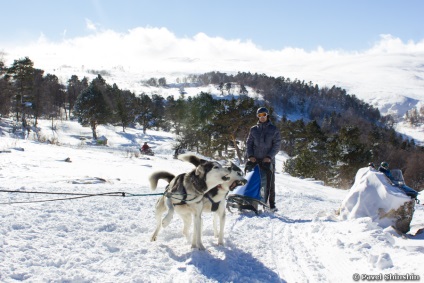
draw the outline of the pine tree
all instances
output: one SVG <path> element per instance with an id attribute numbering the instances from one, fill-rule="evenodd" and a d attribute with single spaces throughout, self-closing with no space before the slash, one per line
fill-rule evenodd
<path id="1" fill-rule="evenodd" d="M 12 105 L 12 98 L 13 96 L 12 87 L 10 84 L 9 80 L 5 75 L 6 70 L 5 69 L 2 61 L 0 61 L 0 115 L 3 116 L 8 116 L 11 111 Z"/>
<path id="2" fill-rule="evenodd" d="M 151 98 L 152 98 L 152 127 L 154 127 L 159 130 L 161 128 L 165 128 L 166 126 L 165 127 L 166 122 L 164 118 L 165 116 L 165 106 L 164 99 L 161 95 L 153 94 Z"/>
<path id="3" fill-rule="evenodd" d="M 32 100 L 31 97 L 32 93 L 31 92 L 33 86 L 34 66 L 33 68 L 34 63 L 27 57 L 23 58 L 24 59 L 15 60 L 11 67 L 7 71 L 7 76 L 11 77 L 13 81 L 13 84 L 17 91 L 14 98 L 15 105 L 16 121 L 19 121 L 19 115 L 23 110 L 24 102 L 27 102 L 27 99 Z M 25 122 L 25 117 L 22 117 L 22 121 Z"/>
<path id="4" fill-rule="evenodd" d="M 70 79 L 68 80 L 68 84 L 66 88 L 66 92 L 65 96 L 67 101 L 68 108 L 68 112 L 71 114 L 78 96 L 82 93 L 82 91 L 88 87 L 88 79 L 85 77 L 80 81 L 77 75 L 72 75 Z"/>
<path id="5" fill-rule="evenodd" d="M 75 104 L 74 110 L 74 114 L 78 119 L 79 123 L 84 126 L 90 126 L 93 134 L 93 139 L 97 140 L 97 136 L 96 129 L 98 125 L 108 123 L 111 119 L 112 112 L 105 98 L 105 96 L 99 88 L 99 86 L 92 82 L 89 87 L 82 92 L 78 97 Z"/>
<path id="6" fill-rule="evenodd" d="M 338 149 L 340 153 L 340 162 L 343 164 L 340 167 L 340 178 L 344 180 L 344 184 L 341 185 L 344 187 L 350 187 L 352 181 L 358 169 L 365 166 L 371 157 L 371 153 L 366 147 L 360 140 L 361 130 L 357 127 L 343 127 L 340 132 L 338 139 Z"/>
<path id="7" fill-rule="evenodd" d="M 147 129 L 151 128 L 151 123 L 153 115 L 152 111 L 153 111 L 152 99 L 147 94 L 143 93 L 140 96 L 136 97 L 135 102 L 135 121 L 137 122 L 142 126 L 144 135 L 146 133 Z"/>
<path id="8" fill-rule="evenodd" d="M 122 126 L 122 131 L 125 132 L 125 129 L 134 121 L 135 115 L 134 116 L 135 95 L 129 91 L 125 90 L 116 89 L 114 90 L 115 108 L 115 119 L 116 123 Z"/>
<path id="9" fill-rule="evenodd" d="M 34 116 L 34 126 L 37 126 L 38 122 L 38 118 L 46 114 L 52 114 L 52 111 L 54 100 L 50 95 L 49 88 L 48 79 L 49 81 L 50 76 L 43 77 L 44 71 L 36 69 L 34 72 L 33 96 L 32 103 L 32 108 Z M 53 130 L 53 125 L 52 128 Z"/>
<path id="10" fill-rule="evenodd" d="M 239 93 L 241 95 L 247 95 L 248 93 L 248 91 L 245 85 L 244 84 L 240 84 L 240 88 Z"/>
<path id="11" fill-rule="evenodd" d="M 253 99 L 246 96 L 242 96 L 237 99 L 233 98 L 229 100 L 221 100 L 216 114 L 212 122 L 216 147 L 219 151 L 226 150 L 229 143 L 231 143 L 235 148 L 238 159 L 242 162 L 243 160 L 241 149 L 238 145 L 239 140 L 245 141 L 251 125 L 255 123 L 256 119 L 255 114 L 256 108 Z"/>

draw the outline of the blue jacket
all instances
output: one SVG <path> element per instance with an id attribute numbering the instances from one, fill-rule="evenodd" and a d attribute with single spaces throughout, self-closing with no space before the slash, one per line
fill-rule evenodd
<path id="1" fill-rule="evenodd" d="M 272 162 L 275 163 L 275 155 L 279 152 L 281 144 L 281 137 L 279 129 L 269 120 L 261 124 L 258 122 L 256 126 L 251 127 L 246 143 L 247 147 L 247 157 L 254 157 L 257 159 L 261 160 L 266 157 L 271 158 Z"/>
<path id="2" fill-rule="evenodd" d="M 378 171 L 382 172 L 383 173 L 393 182 L 397 184 L 396 180 L 394 180 L 393 175 L 392 177 L 391 171 L 380 166 L 378 169 Z"/>

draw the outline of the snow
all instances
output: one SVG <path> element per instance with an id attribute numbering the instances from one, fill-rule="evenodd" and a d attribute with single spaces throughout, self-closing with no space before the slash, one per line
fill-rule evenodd
<path id="1" fill-rule="evenodd" d="M 415 143 L 418 145 L 424 145 L 424 125 L 416 126 L 412 126 L 409 124 L 405 122 L 400 122 L 395 125 L 395 130 L 399 133 L 403 134 L 406 138 L 410 139 L 414 139 Z"/>
<path id="2" fill-rule="evenodd" d="M 424 260 L 424 235 L 411 236 L 424 225 L 424 208 L 417 204 L 410 234 L 404 237 L 378 225 L 371 216 L 341 220 L 335 213 L 350 192 L 321 185 L 316 181 L 295 178 L 281 172 L 282 164 L 287 157 L 283 152 L 277 156 L 276 195 L 278 212 L 274 214 L 265 212 L 256 217 L 253 213 L 227 213 L 224 246 L 218 246 L 213 234 L 212 214 L 203 214 L 203 243 L 208 251 L 193 250 L 182 234 L 182 221 L 177 217 L 160 233 L 157 242 L 148 241 L 155 228 L 154 208 L 157 197 L 149 189 L 148 175 L 157 170 L 167 170 L 175 174 L 192 171 L 192 164 L 173 159 L 174 135 L 167 133 L 149 130 L 144 135 L 140 129 L 127 129 L 124 134 L 120 127 L 100 126 L 97 134 L 108 138 L 108 146 L 92 146 L 90 129 L 81 127 L 77 122 L 55 122 L 55 130 L 51 131 L 51 121 L 40 121 L 41 136 L 55 144 L 34 141 L 32 136 L 26 140 L 11 138 L 2 119 L 0 126 L 0 189 L 26 192 L 77 193 L 91 194 L 125 192 L 136 196 L 100 196 L 47 202 L 11 204 L 15 202 L 28 202 L 72 196 L 0 192 L 0 282 L 275 282 L 351 282 L 354 272 L 361 275 L 414 274 L 423 277 L 422 264 Z M 137 155 L 138 147 L 145 140 L 152 146 L 156 156 L 145 158 Z M 164 191 L 165 183 L 160 182 L 155 194 Z M 64 162 L 68 156 L 72 162 Z"/>

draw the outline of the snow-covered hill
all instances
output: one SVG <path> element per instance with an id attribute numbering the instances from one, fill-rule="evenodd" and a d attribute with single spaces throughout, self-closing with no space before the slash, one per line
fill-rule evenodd
<path id="1" fill-rule="evenodd" d="M 104 77 L 110 83 L 116 83 L 120 88 L 130 90 L 136 93 L 152 90 L 143 86 L 142 81 L 153 77 L 158 78 L 165 77 L 171 84 L 177 78 L 181 79 L 191 74 L 199 74 L 217 70 L 230 74 L 235 74 L 240 71 L 263 73 L 270 76 L 278 77 L 283 76 L 292 80 L 296 79 L 317 84 L 321 87 L 329 87 L 336 86 L 346 89 L 348 94 L 354 95 L 360 99 L 378 108 L 383 115 L 390 114 L 401 117 L 409 110 L 414 107 L 421 107 L 424 103 L 424 66 L 424 57 L 421 53 L 415 55 L 394 53 L 374 54 L 370 53 L 358 54 L 340 54 L 337 61 L 328 54 L 322 54 L 319 60 L 307 57 L 314 57 L 305 53 L 303 58 L 298 54 L 295 61 L 285 59 L 284 63 L 272 60 L 259 63 L 252 60 L 253 65 L 259 64 L 261 68 L 254 68 L 254 71 L 234 59 L 234 63 L 229 69 L 224 62 L 209 62 L 200 69 L 196 62 L 185 62 L 194 68 L 190 71 L 178 71 L 158 66 L 157 70 L 148 70 L 131 66 L 111 66 L 97 71 L 104 71 L 109 75 Z M 73 75 L 77 75 L 81 78 L 85 76 L 93 78 L 93 73 L 87 73 L 90 69 L 85 66 L 57 65 L 47 66 L 46 71 L 55 74 L 65 82 Z"/>
<path id="2" fill-rule="evenodd" d="M 360 99 L 378 108 L 383 115 L 392 114 L 397 120 L 396 131 L 411 139 L 415 139 L 418 144 L 424 144 L 424 125 L 419 127 L 412 127 L 403 121 L 403 116 L 408 110 L 415 108 L 419 109 L 424 103 L 424 78 L 423 74 L 424 56 L 393 53 L 381 54 L 348 54 L 341 55 L 338 61 L 333 60 L 325 53 L 317 63 L 315 58 L 312 64 L 307 64 L 308 56 L 297 58 L 301 61 L 292 62 L 287 60 L 287 64 L 270 64 L 266 62 L 260 65 L 264 68 L 259 73 L 277 77 L 282 76 L 314 83 L 322 87 L 332 87 L 333 85 L 346 89 L 348 94 L 355 95 Z M 131 66 L 114 66 L 95 69 L 107 73 L 104 77 L 109 84 L 115 83 L 122 89 L 126 89 L 138 94 L 144 93 L 151 94 L 158 94 L 164 97 L 171 96 L 180 97 L 180 89 L 176 87 L 154 87 L 146 86 L 144 82 L 151 78 L 165 78 L 169 84 L 174 84 L 177 79 L 182 79 L 193 73 L 203 73 L 218 69 L 223 70 L 212 64 L 207 64 L 211 69 L 193 67 L 193 72 L 179 71 L 160 67 L 156 70 L 146 70 Z M 86 66 L 60 65 L 56 63 L 52 65 L 47 65 L 46 72 L 54 74 L 65 84 L 72 75 L 76 75 L 81 79 L 87 76 L 90 80 L 97 76 L 94 70 Z M 220 97 L 222 93 L 213 85 L 202 87 L 185 87 L 186 97 L 196 95 L 203 91 Z M 262 98 L 253 90 L 248 88 L 249 96 L 260 99 Z M 236 74 L 235 69 L 230 69 L 227 74 Z M 236 72 L 245 70 L 242 65 Z M 236 87 L 232 93 L 238 95 Z M 234 66 L 238 66 L 237 60 Z"/>
<path id="3" fill-rule="evenodd" d="M 207 251 L 192 250 L 181 233 L 182 221 L 177 217 L 160 234 L 157 243 L 148 241 L 154 229 L 154 206 L 158 196 L 109 197 L 104 196 L 36 203 L 32 202 L 64 196 L 0 192 L 0 282 L 24 281 L 29 282 L 351 282 L 354 275 L 417 275 L 423 278 L 422 263 L 424 259 L 424 235 L 402 238 L 391 230 L 381 228 L 369 218 L 340 221 L 335 214 L 348 192 L 324 186 L 313 180 L 301 180 L 281 173 L 282 163 L 286 157 L 282 152 L 277 158 L 276 190 L 278 212 L 274 214 L 264 213 L 258 216 L 251 213 L 228 213 L 225 231 L 225 246 L 218 246 L 213 234 L 211 214 L 203 214 L 203 240 Z M 53 141 L 57 144 L 40 143 L 32 140 L 23 140 L 10 137 L 4 124 L 0 144 L 0 189 L 30 192 L 89 193 L 126 192 L 136 194 L 150 194 L 148 175 L 158 169 L 177 173 L 188 172 L 193 165 L 172 159 L 174 136 L 168 133 L 130 129 L 124 134 L 120 128 L 99 126 L 99 134 L 108 138 L 108 147 L 91 146 L 90 130 L 74 122 L 56 122 L 54 132 L 49 128 L 51 121 L 40 121 L 43 139 Z M 140 142 L 148 141 L 156 153 L 154 157 L 142 158 L 135 155 Z M 422 205 L 416 207 L 411 234 L 424 225 L 424 209 Z M 165 188 L 165 183 L 159 183 L 158 193 Z M 72 162 L 64 162 L 69 157 Z M 19 204 L 12 202 L 30 202 Z"/>

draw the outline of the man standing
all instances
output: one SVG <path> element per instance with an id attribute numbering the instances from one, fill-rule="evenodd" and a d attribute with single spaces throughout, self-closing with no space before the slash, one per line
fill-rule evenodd
<path id="1" fill-rule="evenodd" d="M 246 142 L 247 148 L 247 155 L 249 159 L 249 165 L 254 165 L 259 164 L 261 169 L 261 196 L 266 204 L 269 202 L 269 206 L 272 211 L 277 211 L 275 204 L 275 155 L 279 152 L 281 144 L 281 137 L 280 132 L 276 126 L 270 121 L 268 108 L 260 107 L 257 111 L 258 123 L 251 128 Z"/>

